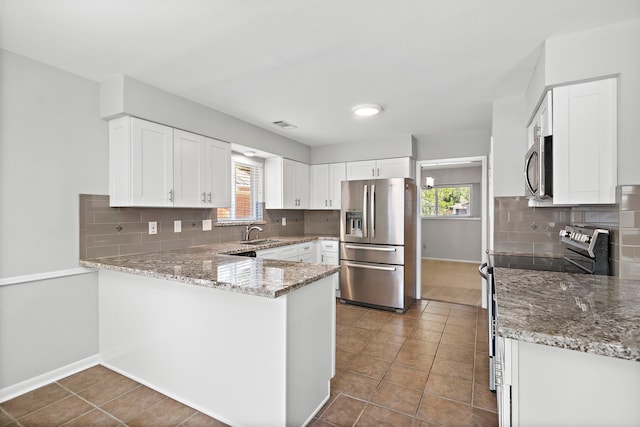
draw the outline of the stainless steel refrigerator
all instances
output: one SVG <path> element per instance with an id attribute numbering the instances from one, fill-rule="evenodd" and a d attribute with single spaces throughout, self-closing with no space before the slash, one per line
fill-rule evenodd
<path id="1" fill-rule="evenodd" d="M 417 189 L 413 180 L 404 178 L 349 181 L 342 181 L 340 240 L 341 273 L 340 278 L 340 300 L 393 309 L 401 313 L 409 307 L 415 298 L 416 274 L 416 233 Z"/>

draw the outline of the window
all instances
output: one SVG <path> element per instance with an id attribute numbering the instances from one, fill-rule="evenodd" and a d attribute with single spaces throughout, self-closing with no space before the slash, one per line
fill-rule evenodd
<path id="1" fill-rule="evenodd" d="M 217 218 L 219 222 L 232 221 L 249 221 L 262 220 L 262 210 L 260 205 L 262 201 L 262 195 L 263 165 L 257 162 L 251 161 L 241 156 L 232 155 L 231 200 L 231 206 L 228 208 L 217 208 Z"/>
<path id="2" fill-rule="evenodd" d="M 471 216 L 471 185 L 457 185 L 455 186 L 440 186 L 427 189 L 428 188 L 422 188 L 421 207 L 421 215 L 424 217 L 453 216 Z"/>

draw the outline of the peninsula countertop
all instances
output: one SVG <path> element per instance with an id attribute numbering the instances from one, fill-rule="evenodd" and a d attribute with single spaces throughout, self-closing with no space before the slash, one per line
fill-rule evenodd
<path id="1" fill-rule="evenodd" d="M 640 361 L 640 281 L 620 279 L 616 277 L 495 267 L 494 271 L 497 303 L 497 335 L 507 338 L 624 359 Z"/>
<path id="2" fill-rule="evenodd" d="M 271 298 L 275 298 L 335 273 L 339 271 L 340 266 L 235 256 L 234 254 L 311 241 L 319 239 L 337 240 L 336 237 L 303 236 L 267 238 L 273 241 L 264 244 L 252 245 L 233 242 L 195 246 L 188 248 L 140 254 L 80 260 L 80 266 L 117 271 L 218 289 Z"/>

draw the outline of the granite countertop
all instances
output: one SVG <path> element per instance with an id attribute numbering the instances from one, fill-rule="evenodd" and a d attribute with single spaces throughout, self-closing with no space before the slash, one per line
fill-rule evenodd
<path id="1" fill-rule="evenodd" d="M 497 303 L 497 335 L 507 338 L 629 360 L 640 361 L 640 281 L 620 279 L 616 277 L 494 267 Z"/>
<path id="2" fill-rule="evenodd" d="M 232 254 L 306 242 L 320 239 L 339 240 L 335 237 L 301 236 L 297 237 L 273 237 L 278 241 L 259 245 L 251 245 L 236 243 L 226 243 L 196 246 L 189 248 L 133 255 L 99 258 L 79 261 L 82 266 L 124 272 L 133 274 L 219 289 L 271 298 L 276 298 L 301 287 L 321 279 L 339 271 L 339 266 L 233 256 Z"/>

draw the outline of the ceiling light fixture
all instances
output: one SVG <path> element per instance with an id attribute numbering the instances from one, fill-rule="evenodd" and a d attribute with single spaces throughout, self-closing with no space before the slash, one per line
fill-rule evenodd
<path id="1" fill-rule="evenodd" d="M 246 151 L 245 153 L 244 151 L 244 156 L 248 157 L 252 157 L 256 156 L 256 152 L 254 151 Z"/>
<path id="2" fill-rule="evenodd" d="M 369 103 L 363 104 L 358 105 L 353 108 L 353 112 L 356 116 L 363 117 L 367 117 L 376 115 L 380 113 L 383 109 L 379 104 Z"/>

